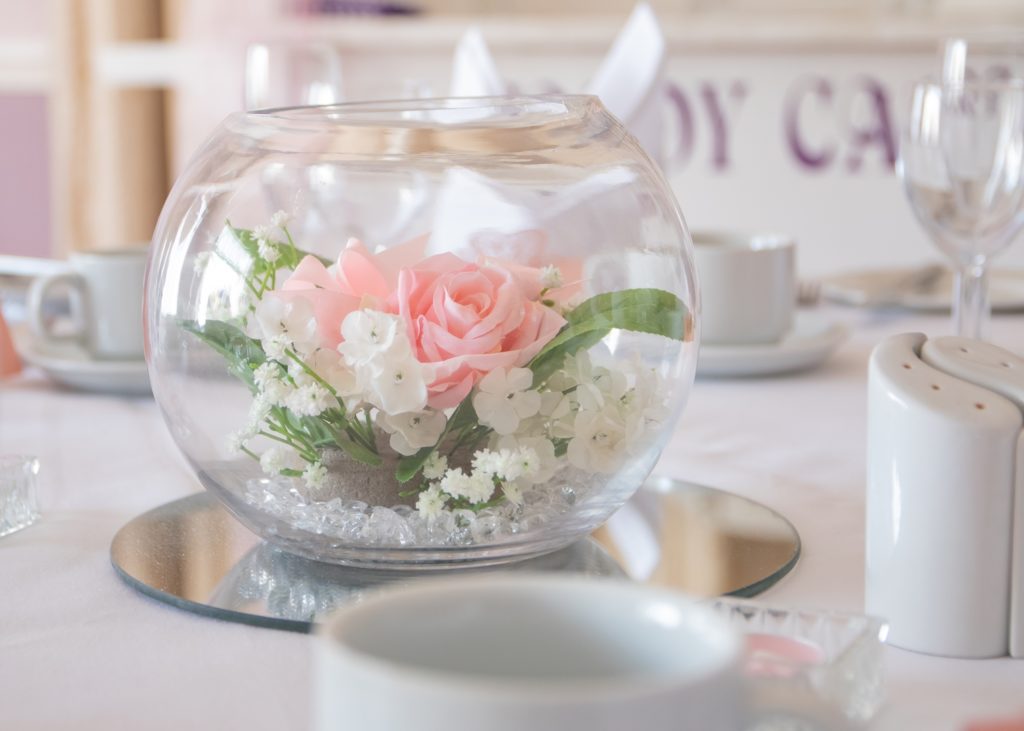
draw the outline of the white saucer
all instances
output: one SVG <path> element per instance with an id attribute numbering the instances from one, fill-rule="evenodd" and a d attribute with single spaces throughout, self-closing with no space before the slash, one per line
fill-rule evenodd
<path id="1" fill-rule="evenodd" d="M 38 342 L 25 328 L 16 328 L 13 333 L 16 348 L 23 361 L 44 371 L 53 381 L 70 388 L 83 391 L 118 395 L 139 396 L 151 394 L 147 366 L 144 360 L 96 360 L 83 348 L 75 344 L 59 344 Z"/>
<path id="2" fill-rule="evenodd" d="M 731 377 L 773 375 L 809 369 L 823 363 L 848 336 L 848 331 L 845 325 L 820 319 L 812 314 L 798 313 L 792 330 L 780 342 L 761 345 L 721 345 L 701 344 L 697 372 L 698 377 Z"/>
<path id="3" fill-rule="evenodd" d="M 822 295 L 827 299 L 837 303 L 862 307 L 897 307 L 924 312 L 941 312 L 951 310 L 953 295 L 953 272 L 947 271 L 923 287 L 902 289 L 893 285 L 913 274 L 914 268 L 901 269 L 880 269 L 852 272 L 831 276 L 822 280 Z M 993 312 L 1018 312 L 1024 310 L 1024 271 L 993 269 L 989 275 L 989 296 Z"/>

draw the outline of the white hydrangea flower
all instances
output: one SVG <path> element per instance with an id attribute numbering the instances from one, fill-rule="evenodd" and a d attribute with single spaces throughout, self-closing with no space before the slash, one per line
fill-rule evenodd
<path id="1" fill-rule="evenodd" d="M 425 478 L 429 480 L 434 480 L 441 479 L 444 475 L 447 469 L 448 463 L 447 457 L 436 451 L 433 451 L 424 463 L 422 469 L 422 473 Z"/>
<path id="2" fill-rule="evenodd" d="M 277 228 L 282 229 L 287 226 L 292 219 L 290 214 L 283 210 L 278 210 L 272 215 L 270 220 L 272 225 Z"/>
<path id="3" fill-rule="evenodd" d="M 319 462 L 308 465 L 303 472 L 302 477 L 306 486 L 313 490 L 317 490 L 323 487 L 328 473 L 327 468 Z"/>
<path id="4" fill-rule="evenodd" d="M 598 411 L 581 410 L 575 417 L 575 435 L 568 444 L 567 457 L 572 465 L 590 472 L 611 473 L 618 469 L 626 453 L 629 442 L 626 425 L 617 411 L 614 407 Z"/>
<path id="5" fill-rule="evenodd" d="M 273 296 L 263 298 L 255 307 L 255 316 L 261 330 L 264 350 L 276 359 L 282 359 L 278 356 L 283 354 L 283 350 L 280 346 L 286 343 L 298 353 L 303 354 L 311 352 L 316 348 L 317 326 L 312 306 L 306 299 L 298 298 L 286 300 Z"/>
<path id="6" fill-rule="evenodd" d="M 543 286 L 549 289 L 559 287 L 563 284 L 562 274 L 559 268 L 552 265 L 547 265 L 541 269 L 540 279 Z"/>
<path id="7" fill-rule="evenodd" d="M 570 414 L 572 402 L 571 397 L 559 391 L 546 391 L 541 394 L 541 404 L 538 412 L 549 420 L 559 420 Z"/>
<path id="8" fill-rule="evenodd" d="M 349 313 L 342 322 L 341 333 L 344 340 L 337 348 L 351 366 L 358 367 L 370 364 L 381 354 L 391 351 L 412 350 L 404 331 L 404 324 L 398 316 L 374 310 L 362 309 Z"/>
<path id="9" fill-rule="evenodd" d="M 257 248 L 258 254 L 262 259 L 271 264 L 275 263 L 280 258 L 280 252 L 277 246 L 272 242 L 267 239 L 259 239 Z"/>
<path id="10" fill-rule="evenodd" d="M 578 382 L 572 378 L 565 370 L 560 370 L 555 372 L 546 380 L 546 388 L 553 392 L 567 392 L 576 386 Z"/>
<path id="11" fill-rule="evenodd" d="M 434 518 L 441 514 L 447 501 L 447 497 L 441 491 L 437 484 L 433 484 L 426 490 L 419 494 L 416 504 L 416 508 L 420 515 L 427 519 Z"/>
<path id="12" fill-rule="evenodd" d="M 605 397 L 614 400 L 621 399 L 629 387 L 626 374 L 619 370 L 613 370 L 603 367 L 593 368 L 593 383 Z"/>
<path id="13" fill-rule="evenodd" d="M 336 400 L 329 391 L 317 383 L 314 382 L 293 388 L 286 397 L 284 403 L 287 408 L 295 414 L 301 416 L 316 416 L 337 405 Z"/>
<path id="14" fill-rule="evenodd" d="M 305 360 L 307 366 L 313 371 L 325 382 L 333 388 L 338 395 L 344 397 L 354 395 L 358 390 L 356 375 L 354 371 L 346 365 L 343 359 L 337 352 L 327 349 L 318 349 Z"/>
<path id="15" fill-rule="evenodd" d="M 397 316 L 373 310 L 358 310 L 349 314 L 342 323 L 341 330 L 344 340 L 338 347 L 346 362 L 355 369 L 358 388 L 365 400 L 390 416 L 423 410 L 427 402 L 427 383 L 432 380 L 433 368 L 428 364 L 421 363 L 415 358 L 402 320 Z"/>
<path id="16" fill-rule="evenodd" d="M 633 388 L 624 395 L 623 400 L 624 407 L 631 412 L 638 412 L 646 429 L 654 428 L 663 423 L 669 416 L 671 412 L 667 402 L 662 396 L 662 380 L 659 373 L 655 369 L 644 366 L 638 362 L 635 368 L 635 383 Z"/>
<path id="17" fill-rule="evenodd" d="M 522 420 L 538 414 L 541 404 L 541 395 L 536 391 L 528 390 L 532 384 L 533 372 L 526 368 L 496 368 L 483 377 L 477 386 L 478 390 L 472 402 L 481 424 L 490 427 L 500 434 L 509 434 L 515 431 Z"/>
<path id="18" fill-rule="evenodd" d="M 378 359 L 380 363 L 365 367 L 357 373 L 367 401 L 389 415 L 420 411 L 426 407 L 428 396 L 427 385 L 430 369 L 417 361 L 410 352 L 405 354 L 397 353 L 389 353 L 384 357 Z"/>
<path id="19" fill-rule="evenodd" d="M 442 411 L 426 410 L 416 412 L 393 414 L 379 413 L 377 422 L 383 430 L 390 434 L 390 446 L 397 452 L 406 456 L 414 454 L 421 448 L 435 445 L 443 432 L 447 421 L 446 415 Z"/>
<path id="20" fill-rule="evenodd" d="M 592 365 L 589 355 L 585 350 L 580 350 L 576 354 L 567 356 L 564 360 L 563 367 L 561 374 L 571 385 L 586 383 L 591 383 L 593 380 Z M 551 379 L 549 379 L 549 387 L 554 388 L 551 384 Z"/>
<path id="21" fill-rule="evenodd" d="M 276 445 L 268 448 L 260 457 L 260 465 L 264 472 L 269 475 L 276 476 L 286 469 L 297 469 L 301 467 L 302 461 L 300 457 L 292 450 Z"/>
<path id="22" fill-rule="evenodd" d="M 268 240 L 272 234 L 270 227 L 264 224 L 256 225 L 252 230 L 252 235 L 258 242 L 262 240 Z"/>

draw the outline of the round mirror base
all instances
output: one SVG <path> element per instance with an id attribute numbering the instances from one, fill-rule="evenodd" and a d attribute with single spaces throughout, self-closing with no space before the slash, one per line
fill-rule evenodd
<path id="1" fill-rule="evenodd" d="M 266 543 L 245 528 L 209 493 L 199 493 L 160 506 L 131 520 L 116 534 L 111 547 L 112 565 L 126 583 L 147 596 L 197 614 L 264 627 L 307 632 L 335 608 L 367 591 L 392 583 L 418 580 L 445 572 L 402 571 L 349 567 L 318 562 L 285 552 Z M 756 502 L 721 490 L 662 477 L 652 477 L 628 503 L 590 537 L 547 555 L 492 567 L 452 569 L 462 574 L 502 571 L 553 571 L 626 579 L 670 587 L 698 596 L 733 595 L 751 597 L 772 586 L 796 566 L 801 543 L 794 527 L 783 516 Z"/>

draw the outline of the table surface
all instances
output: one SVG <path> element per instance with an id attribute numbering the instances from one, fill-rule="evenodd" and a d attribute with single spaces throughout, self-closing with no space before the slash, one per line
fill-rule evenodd
<path id="1" fill-rule="evenodd" d="M 0 543 L 0 727 L 23 729 L 199 728 L 306 729 L 309 720 L 311 637 L 228 623 L 189 614 L 140 596 L 118 580 L 108 561 L 109 542 L 118 528 L 137 513 L 200 489 L 175 449 L 152 400 L 87 395 L 61 390 L 32 370 L 0 385 L 0 453 L 30 453 L 41 458 L 42 521 Z M 852 338 L 820 369 L 792 376 L 742 380 L 699 380 L 684 416 L 656 472 L 720 487 L 761 501 L 789 517 L 803 537 L 803 557 L 793 572 L 760 598 L 776 606 L 861 611 L 863 604 L 866 364 L 872 347 L 888 334 L 915 331 L 941 336 L 951 330 L 947 317 L 823 308 L 809 315 L 848 322 Z M 889 700 L 873 729 L 963 729 L 967 721 L 1024 712 L 1024 662 L 1005 659 L 970 661 L 932 657 L 886 648 Z M 1024 315 L 995 317 L 991 340 L 1024 354 Z"/>

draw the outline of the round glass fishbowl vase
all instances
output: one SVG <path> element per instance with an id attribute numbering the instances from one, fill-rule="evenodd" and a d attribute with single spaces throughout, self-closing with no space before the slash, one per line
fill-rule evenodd
<path id="1" fill-rule="evenodd" d="M 673 429 L 693 382 L 697 349 L 696 296 L 690 239 L 675 198 L 658 169 L 614 117 L 592 96 L 542 96 L 378 102 L 240 113 L 227 118 L 193 158 L 171 192 L 157 227 L 147 281 L 148 362 L 153 390 L 174 439 L 203 483 L 251 530 L 286 551 L 338 564 L 409 569 L 498 563 L 552 551 L 588 534 L 625 502 L 649 474 Z"/>

